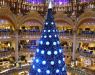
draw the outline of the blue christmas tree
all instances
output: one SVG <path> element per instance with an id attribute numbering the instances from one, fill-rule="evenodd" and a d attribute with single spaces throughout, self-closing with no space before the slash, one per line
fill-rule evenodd
<path id="1" fill-rule="evenodd" d="M 35 58 L 33 60 L 33 64 L 32 62 L 30 70 L 29 75 L 67 75 L 66 70 L 66 66 L 64 60 L 63 51 L 62 53 L 62 48 L 61 48 L 58 36 L 58 32 L 56 28 L 52 12 L 52 2 L 50 1 L 47 15 L 46 20 L 44 26 L 44 28 L 42 32 L 42 35 L 39 41 L 39 45 L 37 49 L 35 54 Z"/>

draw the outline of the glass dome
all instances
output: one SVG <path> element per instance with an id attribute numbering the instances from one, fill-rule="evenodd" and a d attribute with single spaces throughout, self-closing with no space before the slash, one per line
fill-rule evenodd
<path id="1" fill-rule="evenodd" d="M 82 2 L 90 2 L 95 0 L 79 0 Z"/>
<path id="2" fill-rule="evenodd" d="M 70 0 L 54 0 L 55 5 L 64 5 L 70 3 Z"/>
<path id="3" fill-rule="evenodd" d="M 44 0 L 25 0 L 28 2 L 34 4 L 42 4 L 46 1 Z"/>

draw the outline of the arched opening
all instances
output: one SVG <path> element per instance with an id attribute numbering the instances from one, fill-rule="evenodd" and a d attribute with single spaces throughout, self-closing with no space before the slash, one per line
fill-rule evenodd
<path id="1" fill-rule="evenodd" d="M 15 52 L 15 48 L 13 44 L 15 43 L 8 39 L 12 39 L 11 35 L 14 35 L 14 27 L 12 23 L 8 20 L 4 18 L 0 18 L 0 62 L 1 60 L 0 64 L 2 64 L 1 68 L 0 69 L 1 71 L 5 69 L 10 68 L 10 62 L 12 65 L 15 61 L 15 57 L 14 56 Z"/>
<path id="2" fill-rule="evenodd" d="M 93 38 L 95 34 L 95 19 L 87 19 L 83 21 L 82 21 L 79 26 L 78 29 L 78 35 L 86 37 L 90 37 Z"/>
<path id="3" fill-rule="evenodd" d="M 36 37 L 40 37 L 41 34 L 41 31 L 42 31 L 42 26 L 40 22 L 36 20 L 29 20 L 23 23 L 19 28 L 19 36 L 21 36 L 24 37 L 24 39 L 19 40 L 19 45 L 18 45 L 19 49 L 18 50 L 19 50 L 19 52 L 23 52 L 23 51 L 26 52 L 26 53 L 23 54 L 23 53 L 20 55 L 19 56 L 22 56 L 22 55 L 25 56 L 25 59 L 24 62 L 26 62 L 32 59 L 31 58 L 32 58 L 37 47 L 37 41 L 38 39 Z M 32 38 L 30 39 L 30 38 Z M 27 37 L 26 36 L 27 36 Z M 26 37 L 26 38 L 25 37 Z"/>
<path id="4" fill-rule="evenodd" d="M 66 22 L 61 20 L 57 20 L 56 22 L 56 26 L 59 31 L 60 35 L 65 36 L 73 35 L 72 34 L 73 28 L 71 24 L 70 26 L 70 24 Z"/>
<path id="5" fill-rule="evenodd" d="M 6 19 L 0 19 L 0 34 L 3 36 L 9 36 L 13 34 L 14 28 L 13 24 L 11 22 Z"/>
<path id="6" fill-rule="evenodd" d="M 40 33 L 42 29 L 42 27 L 41 23 L 36 20 L 29 20 L 25 22 L 20 26 L 19 31 L 21 36 L 22 35 L 38 35 L 38 33 Z"/>

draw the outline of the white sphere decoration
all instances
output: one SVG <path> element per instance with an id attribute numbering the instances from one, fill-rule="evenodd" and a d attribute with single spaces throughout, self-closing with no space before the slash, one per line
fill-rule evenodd
<path id="1" fill-rule="evenodd" d="M 39 51 L 39 49 L 37 49 L 37 54 Z"/>
<path id="2" fill-rule="evenodd" d="M 57 35 L 54 36 L 57 37 Z"/>
<path id="3" fill-rule="evenodd" d="M 46 32 L 46 30 L 43 31 Z"/>
<path id="4" fill-rule="evenodd" d="M 53 45 L 56 45 L 56 42 L 53 42 Z"/>
<path id="5" fill-rule="evenodd" d="M 53 36 L 49 35 L 49 39 L 50 38 Z"/>
<path id="6" fill-rule="evenodd" d="M 55 30 L 52 31 L 55 32 Z"/>
<path id="7" fill-rule="evenodd" d="M 50 30 L 47 31 L 50 32 Z"/>
<path id="8" fill-rule="evenodd" d="M 46 34 L 44 37 L 45 38 L 47 38 Z"/>
<path id="9" fill-rule="evenodd" d="M 59 73 L 59 69 L 58 70 L 57 68 L 56 73 Z"/>
<path id="10" fill-rule="evenodd" d="M 58 60 L 58 63 L 61 64 L 61 60 Z"/>
<path id="11" fill-rule="evenodd" d="M 64 71 L 65 70 L 63 66 L 62 71 Z"/>
<path id="12" fill-rule="evenodd" d="M 40 62 L 38 61 L 40 60 L 36 59 L 36 63 Z"/>
<path id="13" fill-rule="evenodd" d="M 45 65 L 46 63 L 46 61 L 42 61 L 42 64 Z"/>
<path id="14" fill-rule="evenodd" d="M 54 65 L 54 61 L 49 62 L 52 64 L 50 65 Z"/>
<path id="15" fill-rule="evenodd" d="M 35 68 L 34 64 L 33 66 L 33 70 Z"/>
<path id="16" fill-rule="evenodd" d="M 50 74 L 50 70 L 46 70 L 46 73 L 49 74 Z"/>
<path id="17" fill-rule="evenodd" d="M 52 26 L 54 23 L 55 22 L 51 22 Z"/>
<path id="18" fill-rule="evenodd" d="M 33 57 L 33 61 L 35 58 L 36 57 Z"/>
<path id="19" fill-rule="evenodd" d="M 65 58 L 63 58 L 63 61 L 65 61 Z"/>
<path id="20" fill-rule="evenodd" d="M 40 41 L 41 46 L 43 43 L 43 41 Z"/>
<path id="21" fill-rule="evenodd" d="M 59 49 L 59 53 L 62 53 L 62 49 Z"/>
<path id="22" fill-rule="evenodd" d="M 47 54 L 50 55 L 51 55 L 51 51 L 48 51 Z"/>
<path id="23" fill-rule="evenodd" d="M 44 50 L 43 51 L 42 49 L 41 54 L 44 54 Z"/>
<path id="24" fill-rule="evenodd" d="M 61 44 L 59 43 L 61 42 L 57 41 L 58 44 Z"/>
<path id="25" fill-rule="evenodd" d="M 59 53 L 56 51 L 54 51 L 54 54 L 57 55 Z"/>
<path id="26" fill-rule="evenodd" d="M 46 22 L 46 25 L 48 25 L 48 22 Z"/>
<path id="27" fill-rule="evenodd" d="M 36 70 L 40 73 L 41 71 L 41 69 Z"/>
<path id="28" fill-rule="evenodd" d="M 51 43 L 47 41 L 46 44 L 47 45 L 49 45 Z"/>

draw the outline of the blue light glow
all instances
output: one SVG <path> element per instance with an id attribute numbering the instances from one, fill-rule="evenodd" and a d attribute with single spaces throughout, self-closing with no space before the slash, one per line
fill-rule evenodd
<path id="1" fill-rule="evenodd" d="M 40 41 L 41 46 L 43 43 L 43 41 Z"/>
<path id="2" fill-rule="evenodd" d="M 37 49 L 37 52 L 39 52 L 39 49 Z"/>
<path id="3" fill-rule="evenodd" d="M 49 39 L 50 38 L 53 36 L 49 35 Z"/>
<path id="4" fill-rule="evenodd" d="M 48 22 L 46 22 L 46 25 L 48 25 Z"/>
<path id="5" fill-rule="evenodd" d="M 59 53 L 62 53 L 62 49 L 59 49 Z"/>
<path id="6" fill-rule="evenodd" d="M 46 61 L 42 61 L 42 64 L 45 65 L 46 63 Z"/>
<path id="7" fill-rule="evenodd" d="M 46 44 L 47 45 L 49 45 L 51 43 L 47 41 Z"/>
<path id="8" fill-rule="evenodd" d="M 47 31 L 50 32 L 50 30 Z"/>
<path id="9" fill-rule="evenodd" d="M 49 74 L 50 74 L 50 70 L 46 70 L 46 73 Z"/>
<path id="10" fill-rule="evenodd" d="M 58 60 L 58 63 L 61 64 L 61 60 Z"/>
<path id="11" fill-rule="evenodd" d="M 54 36 L 57 37 L 57 35 Z"/>
<path id="12" fill-rule="evenodd" d="M 55 22 L 51 22 L 52 26 L 54 23 Z"/>
<path id="13" fill-rule="evenodd" d="M 55 30 L 52 31 L 55 32 Z"/>
<path id="14" fill-rule="evenodd" d="M 63 58 L 63 61 L 65 61 L 65 58 Z"/>
<path id="15" fill-rule="evenodd" d="M 33 66 L 33 70 L 35 68 L 34 64 Z"/>
<path id="16" fill-rule="evenodd" d="M 36 70 L 40 73 L 41 71 L 41 69 Z"/>
<path id="17" fill-rule="evenodd" d="M 57 68 L 56 73 L 59 73 L 59 69 L 58 70 Z"/>
<path id="18" fill-rule="evenodd" d="M 51 51 L 48 51 L 47 54 L 50 55 L 51 55 Z"/>
<path id="19" fill-rule="evenodd" d="M 62 71 L 64 71 L 64 67 L 63 66 Z"/>
<path id="20" fill-rule="evenodd" d="M 56 42 L 53 42 L 53 45 L 56 45 Z"/>
<path id="21" fill-rule="evenodd" d="M 46 30 L 43 31 L 46 32 Z"/>
<path id="22" fill-rule="evenodd" d="M 44 37 L 45 38 L 47 38 L 46 34 Z"/>
<path id="23" fill-rule="evenodd" d="M 61 44 L 59 43 L 61 42 L 57 41 L 58 44 Z"/>
<path id="24" fill-rule="evenodd" d="M 56 51 L 54 51 L 54 54 L 57 55 L 59 53 Z"/>
<path id="25" fill-rule="evenodd" d="M 45 53 L 43 49 L 41 52 L 41 54 L 44 54 Z"/>
<path id="26" fill-rule="evenodd" d="M 52 64 L 50 65 L 54 65 L 54 61 L 49 62 Z"/>
<path id="27" fill-rule="evenodd" d="M 40 62 L 38 61 L 40 60 L 36 59 L 36 63 Z"/>

